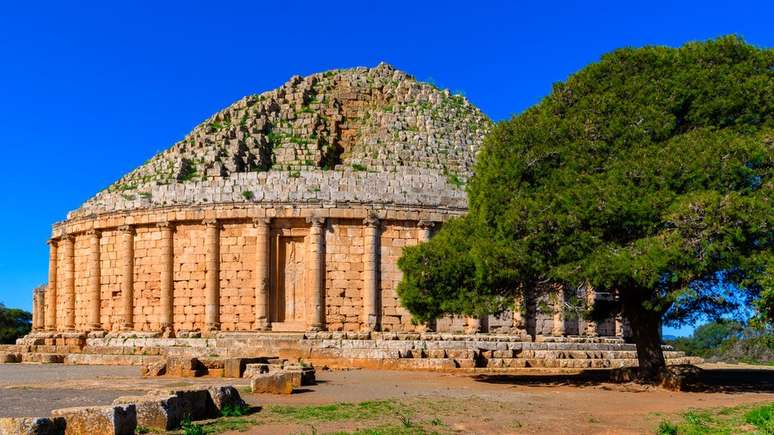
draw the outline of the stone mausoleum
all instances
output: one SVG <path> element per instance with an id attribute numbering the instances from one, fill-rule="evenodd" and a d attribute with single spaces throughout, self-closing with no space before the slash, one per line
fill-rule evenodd
<path id="1" fill-rule="evenodd" d="M 403 248 L 429 239 L 445 221 L 466 213 L 465 184 L 472 174 L 474 159 L 492 123 L 463 97 L 421 82 L 383 63 L 376 67 L 329 71 L 304 77 L 293 77 L 279 89 L 245 97 L 201 123 L 186 137 L 91 198 L 53 227 L 50 243 L 49 283 L 34 292 L 33 332 L 23 344 L 63 344 L 55 337 L 74 337 L 81 341 L 138 336 L 161 339 L 222 337 L 226 334 L 304 333 L 299 337 L 314 338 L 314 331 L 353 333 L 501 333 L 515 340 L 533 340 L 538 336 L 621 336 L 623 323 L 614 319 L 600 323 L 568 318 L 558 309 L 545 311 L 542 301 L 521 302 L 521 310 L 480 319 L 448 317 L 427 325 L 414 324 L 395 291 L 402 274 L 396 264 Z M 562 304 L 564 294 L 548 302 Z M 580 298 L 605 297 L 581 293 Z"/>

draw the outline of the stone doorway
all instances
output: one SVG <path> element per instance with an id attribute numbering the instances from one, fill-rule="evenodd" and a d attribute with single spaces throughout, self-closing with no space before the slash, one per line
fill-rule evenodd
<path id="1" fill-rule="evenodd" d="M 276 238 L 276 248 L 272 250 L 274 255 L 272 281 L 272 331 L 302 331 L 306 329 L 305 265 L 306 249 L 305 238 L 301 236 L 289 236 L 280 234 Z"/>

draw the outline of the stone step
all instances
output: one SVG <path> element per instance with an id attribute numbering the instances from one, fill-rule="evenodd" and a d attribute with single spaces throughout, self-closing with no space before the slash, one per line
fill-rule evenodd
<path id="1" fill-rule="evenodd" d="M 494 358 L 487 361 L 486 368 L 551 368 L 574 369 L 591 369 L 616 368 L 639 365 L 637 359 L 581 359 L 534 359 L 504 358 Z M 689 357 L 680 357 L 678 358 L 667 358 L 667 364 L 673 365 L 680 364 L 697 364 L 702 362 L 701 358 Z"/>
<path id="2" fill-rule="evenodd" d="M 48 353 L 20 353 L 22 363 L 63 363 L 66 357 L 64 354 Z"/>

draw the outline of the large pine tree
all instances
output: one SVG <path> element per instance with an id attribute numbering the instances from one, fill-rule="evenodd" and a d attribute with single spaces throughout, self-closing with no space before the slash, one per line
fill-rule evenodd
<path id="1" fill-rule="evenodd" d="M 656 378 L 665 365 L 660 345 L 661 324 L 692 321 L 701 315 L 720 316 L 744 306 L 756 308 L 760 319 L 772 319 L 774 304 L 774 59 L 774 50 L 756 48 L 733 36 L 676 48 L 662 47 L 627 48 L 614 51 L 553 88 L 551 94 L 534 107 L 498 125 L 486 139 L 468 187 L 470 212 L 466 217 L 446 225 L 432 241 L 406 250 L 399 264 L 405 275 L 398 289 L 402 302 L 420 321 L 447 313 L 484 314 L 510 308 L 514 297 L 549 283 L 574 288 L 585 285 L 617 295 L 618 303 L 597 307 L 598 314 L 621 313 L 631 324 L 642 376 Z"/>

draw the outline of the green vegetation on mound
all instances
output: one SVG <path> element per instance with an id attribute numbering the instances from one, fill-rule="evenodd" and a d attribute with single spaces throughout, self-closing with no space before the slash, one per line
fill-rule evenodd
<path id="1" fill-rule="evenodd" d="M 691 337 L 683 337 L 666 341 L 678 350 L 683 351 L 692 356 L 699 356 L 709 361 L 719 361 L 733 363 L 738 362 L 752 364 L 774 365 L 774 331 L 770 328 L 757 328 L 745 325 L 737 321 L 718 321 L 705 324 L 697 328 Z"/>
<path id="2" fill-rule="evenodd" d="M 11 308 L 7 308 L 0 302 L 0 344 L 14 344 L 16 340 L 30 332 L 31 328 L 32 316 L 29 312 L 19 309 Z"/>

